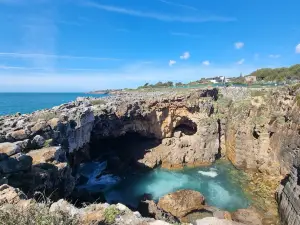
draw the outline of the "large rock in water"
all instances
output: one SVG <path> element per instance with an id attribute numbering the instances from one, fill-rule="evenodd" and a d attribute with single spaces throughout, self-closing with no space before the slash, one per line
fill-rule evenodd
<path id="1" fill-rule="evenodd" d="M 191 190 L 180 190 L 166 195 L 159 199 L 158 206 L 159 207 L 165 211 L 168 212 L 179 219 L 183 217 L 189 213 L 193 211 L 199 210 L 203 209 L 205 200 L 204 196 L 199 192 Z"/>

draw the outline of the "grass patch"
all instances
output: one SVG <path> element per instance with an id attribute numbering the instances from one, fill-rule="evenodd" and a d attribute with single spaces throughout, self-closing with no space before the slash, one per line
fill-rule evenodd
<path id="1" fill-rule="evenodd" d="M 99 105 L 106 104 L 106 101 L 101 99 L 92 99 L 94 100 L 90 100 L 90 103 L 94 106 L 95 105 Z"/>
<path id="2" fill-rule="evenodd" d="M 49 139 L 45 141 L 44 146 L 45 147 L 51 147 L 52 145 L 52 141 L 54 140 L 51 139 Z"/>
<path id="3" fill-rule="evenodd" d="M 300 83 L 298 83 L 296 84 L 291 86 L 292 91 L 294 92 L 298 90 L 299 88 L 300 90 Z"/>
<path id="4" fill-rule="evenodd" d="M 0 225 L 15 225 L 19 224 L 26 225 L 80 225 L 79 217 L 73 216 L 68 213 L 61 211 L 57 211 L 53 213 L 49 212 L 49 205 L 45 204 L 40 204 L 34 203 L 25 208 L 14 205 L 8 205 L 0 208 Z"/>
<path id="5" fill-rule="evenodd" d="M 42 120 L 48 121 L 50 120 L 57 117 L 57 115 L 53 112 L 39 112 L 41 113 L 37 112 L 39 113 L 34 114 L 32 118 L 32 121 L 37 122 L 35 121 Z"/>
<path id="6" fill-rule="evenodd" d="M 119 216 L 120 212 L 115 206 L 110 206 L 106 208 L 104 212 L 105 220 L 105 222 L 109 224 L 113 224 L 114 223 L 117 216 L 118 214 Z"/>
<path id="7" fill-rule="evenodd" d="M 295 98 L 295 101 L 298 107 L 300 107 L 300 94 L 297 94 Z"/>
<path id="8" fill-rule="evenodd" d="M 263 96 L 267 93 L 265 91 L 261 90 L 255 90 L 251 91 L 251 97 L 254 97 Z"/>

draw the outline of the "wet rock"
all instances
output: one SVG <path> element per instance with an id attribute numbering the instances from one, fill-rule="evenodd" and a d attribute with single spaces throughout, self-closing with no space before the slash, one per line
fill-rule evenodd
<path id="1" fill-rule="evenodd" d="M 191 190 L 181 190 L 166 195 L 159 199 L 158 206 L 160 208 L 167 212 L 171 213 L 171 214 L 179 219 L 183 217 L 189 213 L 198 210 L 203 209 L 205 200 L 203 195 L 199 192 Z"/>

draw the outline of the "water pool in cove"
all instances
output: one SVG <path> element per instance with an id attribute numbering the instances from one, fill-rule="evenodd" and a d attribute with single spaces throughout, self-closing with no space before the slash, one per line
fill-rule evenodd
<path id="1" fill-rule="evenodd" d="M 240 185 L 239 180 L 245 176 L 242 172 L 238 171 L 228 162 L 219 162 L 209 167 L 191 168 L 176 171 L 172 171 L 159 168 L 146 173 L 142 173 L 128 176 L 123 178 L 123 180 L 115 187 L 105 192 L 106 200 L 110 203 L 119 202 L 133 207 L 137 207 L 139 202 L 144 193 L 152 194 L 153 200 L 157 200 L 164 195 L 177 190 L 184 189 L 191 189 L 201 192 L 204 196 L 208 205 L 217 207 L 225 210 L 232 211 L 241 208 L 247 208 L 251 201 L 243 191 Z"/>

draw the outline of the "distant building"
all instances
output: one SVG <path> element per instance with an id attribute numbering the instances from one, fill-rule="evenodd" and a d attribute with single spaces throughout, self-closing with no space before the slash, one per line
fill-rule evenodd
<path id="1" fill-rule="evenodd" d="M 246 82 L 256 82 L 257 81 L 256 76 L 248 76 L 244 77 Z"/>
<path id="2" fill-rule="evenodd" d="M 216 77 L 209 79 L 210 82 L 215 83 L 221 83 L 226 82 L 226 80 L 225 76 L 218 76 L 220 77 Z"/>

